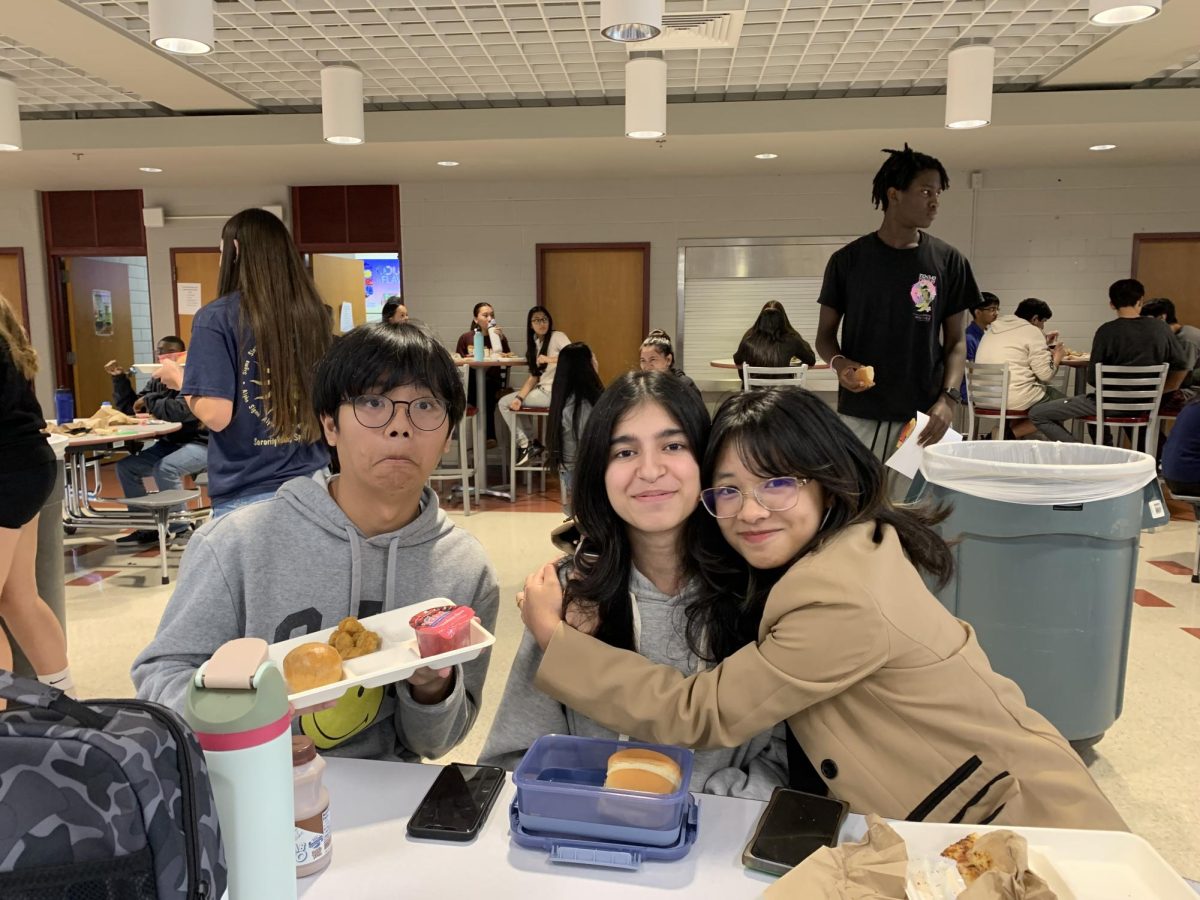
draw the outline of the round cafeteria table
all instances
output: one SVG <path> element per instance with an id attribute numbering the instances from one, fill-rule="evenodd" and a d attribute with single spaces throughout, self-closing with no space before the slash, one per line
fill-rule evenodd
<path id="1" fill-rule="evenodd" d="M 480 494 L 498 496 L 509 499 L 509 494 L 500 492 L 489 492 L 487 481 L 486 417 L 487 411 L 481 406 L 485 402 L 486 392 L 485 378 L 487 370 L 492 369 L 526 365 L 526 360 L 522 357 L 511 356 L 505 357 L 496 357 L 490 356 L 482 361 L 476 360 L 472 357 L 462 357 L 454 356 L 454 362 L 458 365 L 468 367 L 474 371 L 476 382 L 476 395 L 479 412 L 475 417 L 473 440 L 475 459 L 484 461 L 476 464 L 476 482 Z"/>

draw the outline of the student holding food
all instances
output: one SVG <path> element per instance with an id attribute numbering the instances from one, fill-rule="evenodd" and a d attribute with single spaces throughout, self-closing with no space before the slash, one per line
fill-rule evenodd
<path id="1" fill-rule="evenodd" d="M 1081 759 L 1050 723 L 1026 705 L 1018 686 L 993 671 L 970 626 L 950 615 L 922 581 L 922 570 L 943 582 L 953 574 L 953 556 L 933 528 L 937 513 L 894 507 L 886 497 L 882 465 L 831 410 L 809 391 L 779 389 L 735 394 L 718 411 L 703 462 L 703 502 L 727 543 L 713 542 L 701 557 L 701 591 L 689 617 L 689 644 L 710 658 L 725 656 L 715 668 L 688 676 L 587 635 L 587 622 L 561 621 L 561 592 L 549 565 L 528 579 L 521 606 L 526 625 L 545 653 L 534 684 L 554 699 L 636 739 L 698 747 L 732 746 L 785 720 L 809 760 L 812 787 L 848 802 L 853 812 L 907 820 L 1126 830 L 1124 822 L 1093 781 Z M 803 773 L 792 771 L 792 783 L 803 783 Z"/>
<path id="2" fill-rule="evenodd" d="M 376 324 L 357 327 L 336 342 L 315 372 L 312 404 L 341 474 L 294 477 L 270 499 L 232 512 L 196 531 L 184 555 L 178 583 L 153 640 L 134 662 L 131 676 L 140 696 L 181 710 L 194 670 L 228 640 L 249 636 L 277 643 L 339 625 L 365 654 L 361 624 L 346 619 L 366 617 L 443 596 L 472 609 L 487 630 L 495 626 L 498 591 L 496 577 L 476 539 L 450 523 L 427 483 L 464 411 L 465 399 L 458 371 L 446 350 L 415 326 Z M 472 662 L 439 671 L 421 668 L 404 683 L 346 691 L 335 707 L 298 716 L 292 728 L 311 737 L 319 750 L 352 757 L 407 760 L 441 756 L 463 739 L 478 712 L 488 661 L 486 652 Z M 307 688 L 337 680 L 341 670 L 336 648 L 313 643 L 285 668 Z"/>
<path id="3" fill-rule="evenodd" d="M 715 656 L 717 649 L 706 645 L 701 655 L 690 650 L 684 632 L 701 595 L 699 530 L 710 526 L 699 506 L 701 448 L 706 444 L 709 416 L 698 392 L 669 372 L 640 372 L 623 374 L 598 398 L 579 445 L 574 503 L 576 523 L 584 537 L 572 561 L 562 560 L 556 566 L 566 584 L 566 607 L 572 620 L 587 621 L 604 645 L 628 651 L 649 665 L 662 664 L 681 676 L 703 669 L 702 655 Z M 502 699 L 479 762 L 514 769 L 537 738 L 551 733 L 595 738 L 617 738 L 609 727 L 537 690 L 533 683 L 542 655 L 531 634 L 523 635 Z M 782 730 L 772 724 L 727 746 L 697 752 L 692 772 L 691 790 L 764 800 L 787 779 L 787 752 Z"/>

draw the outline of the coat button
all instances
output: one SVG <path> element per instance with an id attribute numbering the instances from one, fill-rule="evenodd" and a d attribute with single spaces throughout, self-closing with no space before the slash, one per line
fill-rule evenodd
<path id="1" fill-rule="evenodd" d="M 839 771 L 836 763 L 830 759 L 824 759 L 820 765 L 820 770 L 823 776 L 828 779 L 833 779 L 837 777 Z"/>

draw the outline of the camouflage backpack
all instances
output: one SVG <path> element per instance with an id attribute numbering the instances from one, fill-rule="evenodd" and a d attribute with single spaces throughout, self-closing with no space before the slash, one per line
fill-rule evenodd
<path id="1" fill-rule="evenodd" d="M 0 669 L 0 696 L 25 707 L 0 712 L 0 899 L 14 900 L 218 900 L 226 889 L 226 869 L 213 797 L 202 751 L 190 730 L 174 712 L 157 704 L 132 700 L 76 702 L 58 690 Z"/>

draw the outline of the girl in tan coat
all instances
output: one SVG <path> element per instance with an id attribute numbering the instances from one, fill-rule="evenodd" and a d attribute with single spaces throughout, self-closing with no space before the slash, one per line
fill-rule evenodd
<path id="1" fill-rule="evenodd" d="M 535 684 L 560 702 L 637 739 L 696 747 L 733 746 L 785 719 L 813 769 L 814 782 L 859 812 L 912 820 L 1125 830 L 1126 826 L 1067 742 L 1042 716 L 1028 707 L 1017 685 L 993 671 L 970 626 L 952 617 L 924 585 L 918 568 L 944 581 L 952 572 L 951 554 L 931 526 L 937 517 L 894 508 L 886 498 L 883 468 L 828 407 L 812 394 L 795 388 L 741 393 L 727 401 L 717 414 L 702 470 L 704 502 L 726 543 L 705 566 L 706 601 L 695 604 L 688 628 L 693 647 L 741 646 L 712 669 L 689 677 L 594 639 L 561 619 L 561 595 L 552 565 L 529 577 L 521 604 L 526 625 L 546 651 Z"/>

